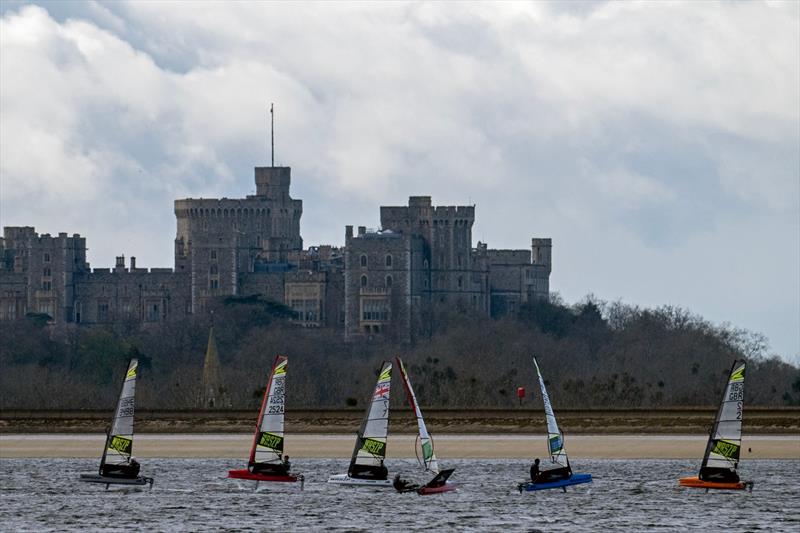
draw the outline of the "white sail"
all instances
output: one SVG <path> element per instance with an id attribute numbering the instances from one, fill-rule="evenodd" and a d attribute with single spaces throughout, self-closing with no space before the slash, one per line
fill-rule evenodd
<path id="1" fill-rule="evenodd" d="M 557 463 L 564 467 L 568 466 L 568 457 L 563 442 L 563 437 L 558 427 L 557 423 L 543 379 L 535 357 L 534 362 L 539 380 L 546 417 L 548 432 L 547 443 L 548 441 L 548 449 L 552 462 Z"/>
<path id="2" fill-rule="evenodd" d="M 433 442 L 428 432 L 420 409 L 408 375 L 401 359 L 397 357 L 398 366 L 408 398 L 410 404 L 416 417 L 418 425 L 420 442 L 422 453 L 422 460 L 425 470 L 435 473 L 439 473 L 439 466 L 434 451 Z"/>
<path id="3" fill-rule="evenodd" d="M 737 469 L 740 454 L 745 366 L 745 361 L 735 361 L 731 369 L 727 385 L 709 439 L 703 462 L 703 467 Z"/>
<path id="4" fill-rule="evenodd" d="M 389 402 L 390 394 L 392 362 L 385 362 L 382 367 L 364 420 L 360 429 L 350 464 L 373 466 L 380 466 L 386 456 L 386 449 L 388 433 Z"/>
<path id="5" fill-rule="evenodd" d="M 284 421 L 285 383 L 288 360 L 287 356 L 277 355 L 268 380 L 252 448 L 251 451 L 250 462 L 262 463 L 269 462 L 277 463 L 282 461 L 284 438 Z"/>
<path id="6" fill-rule="evenodd" d="M 130 460 L 132 454 L 135 394 L 135 388 L 138 366 L 138 359 L 131 359 L 126 373 L 110 431 L 107 437 L 105 450 L 101 465 L 106 464 L 127 464 Z"/>

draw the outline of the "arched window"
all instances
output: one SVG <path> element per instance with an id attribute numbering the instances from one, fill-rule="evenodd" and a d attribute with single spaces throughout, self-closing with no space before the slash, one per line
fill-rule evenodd
<path id="1" fill-rule="evenodd" d="M 361 287 L 366 287 L 367 285 L 367 277 L 366 275 L 362 275 L 361 278 Z"/>
<path id="2" fill-rule="evenodd" d="M 392 286 L 393 279 L 391 275 L 387 275 L 389 276 L 386 276 L 386 286 L 387 288 L 391 288 Z"/>
<path id="3" fill-rule="evenodd" d="M 457 285 L 460 290 L 461 288 L 463 283 L 462 276 L 458 276 L 457 281 Z"/>
<path id="4" fill-rule="evenodd" d="M 362 254 L 360 258 L 360 266 L 363 267 L 367 267 L 367 256 L 364 254 Z"/>
<path id="5" fill-rule="evenodd" d="M 428 270 L 429 264 L 427 259 L 424 259 L 423 264 L 423 268 Z"/>
<path id="6" fill-rule="evenodd" d="M 392 258 L 391 254 L 387 254 L 389 255 L 386 255 L 385 262 L 386 267 L 392 267 Z"/>

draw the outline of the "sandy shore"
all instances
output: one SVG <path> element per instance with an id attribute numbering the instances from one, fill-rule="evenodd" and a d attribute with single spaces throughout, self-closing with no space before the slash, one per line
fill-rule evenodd
<path id="1" fill-rule="evenodd" d="M 573 435 L 566 441 L 571 458 L 689 459 L 701 457 L 707 441 L 706 435 Z M 209 458 L 243 458 L 249 453 L 252 436 L 247 434 L 144 434 L 135 436 L 135 455 L 139 457 L 179 458 L 184 457 Z M 437 455 L 443 458 L 529 458 L 543 453 L 546 445 L 543 435 L 458 435 L 446 434 L 435 439 Z M 0 436 L 0 458 L 86 458 L 99 456 L 105 437 L 101 434 L 14 434 Z M 286 453 L 297 458 L 350 458 L 354 442 L 354 435 L 293 434 L 286 437 Z M 800 437 L 793 435 L 758 435 L 744 438 L 742 459 L 800 459 Z M 414 457 L 414 437 L 407 435 L 390 436 L 389 457 Z"/>

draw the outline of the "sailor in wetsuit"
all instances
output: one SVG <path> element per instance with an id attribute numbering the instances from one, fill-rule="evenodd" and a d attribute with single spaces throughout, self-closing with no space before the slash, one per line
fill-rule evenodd
<path id="1" fill-rule="evenodd" d="M 543 470 L 540 470 L 539 465 L 540 461 L 537 457 L 530 469 L 531 479 L 532 483 L 543 483 L 556 481 L 565 479 L 569 479 L 572 475 L 571 467 L 569 466 Z"/>
<path id="2" fill-rule="evenodd" d="M 408 481 L 401 479 L 399 472 L 395 477 L 393 483 L 393 487 L 399 492 L 401 492 L 409 487 L 410 483 Z"/>
<path id="3" fill-rule="evenodd" d="M 737 483 L 741 481 L 736 471 L 728 468 L 701 467 L 698 478 L 703 481 L 729 483 Z"/>
<path id="4" fill-rule="evenodd" d="M 284 455 L 280 463 L 256 462 L 250 462 L 248 466 L 251 472 L 266 475 L 289 475 L 289 471 L 291 466 L 288 455 Z"/>
<path id="5" fill-rule="evenodd" d="M 128 464 L 103 464 L 100 471 L 100 476 L 132 479 L 137 478 L 140 470 L 140 465 L 135 458 L 131 457 Z"/>
<path id="6" fill-rule="evenodd" d="M 540 460 L 539 458 L 536 458 L 533 464 L 531 465 L 530 470 L 530 474 L 531 482 L 535 483 L 540 472 L 539 466 Z"/>
<path id="7" fill-rule="evenodd" d="M 348 471 L 348 476 L 352 478 L 364 479 L 385 480 L 388 478 L 388 469 L 384 466 L 383 459 L 378 466 L 351 464 Z"/>

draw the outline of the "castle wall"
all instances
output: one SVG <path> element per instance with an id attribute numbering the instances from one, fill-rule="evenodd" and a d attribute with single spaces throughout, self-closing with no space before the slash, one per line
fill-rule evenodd
<path id="1" fill-rule="evenodd" d="M 144 324 L 183 320 L 191 315 L 191 301 L 189 289 L 189 275 L 185 273 L 176 273 L 169 269 L 117 269 L 95 268 L 92 272 L 82 274 L 76 279 L 73 317 L 71 321 L 82 324 L 140 323 Z"/>
<path id="2" fill-rule="evenodd" d="M 176 199 L 175 268 L 137 268 L 133 257 L 129 268 L 120 256 L 115 267 L 90 269 L 86 259 L 86 241 L 79 235 L 38 235 L 32 227 L 6 227 L 0 242 L 0 320 L 13 320 L 31 312 L 48 313 L 56 324 L 154 323 L 184 319 L 206 312 L 210 300 L 231 295 L 259 295 L 295 309 L 295 323 L 303 326 L 336 328 L 349 339 L 383 337 L 405 342 L 433 333 L 437 314 L 458 310 L 496 317 L 515 312 L 524 302 L 548 297 L 552 258 L 552 240 L 533 237 L 530 250 L 491 250 L 484 242 L 472 247 L 472 229 L 475 219 L 475 206 L 432 206 L 431 196 L 411 196 L 406 206 L 380 206 L 381 231 L 368 231 L 362 226 L 354 236 L 352 226 L 347 227 L 344 247 L 321 246 L 304 249 L 299 227 L 303 202 L 290 197 L 291 172 L 289 167 L 260 167 L 255 169 L 256 194 L 238 199 Z"/>

